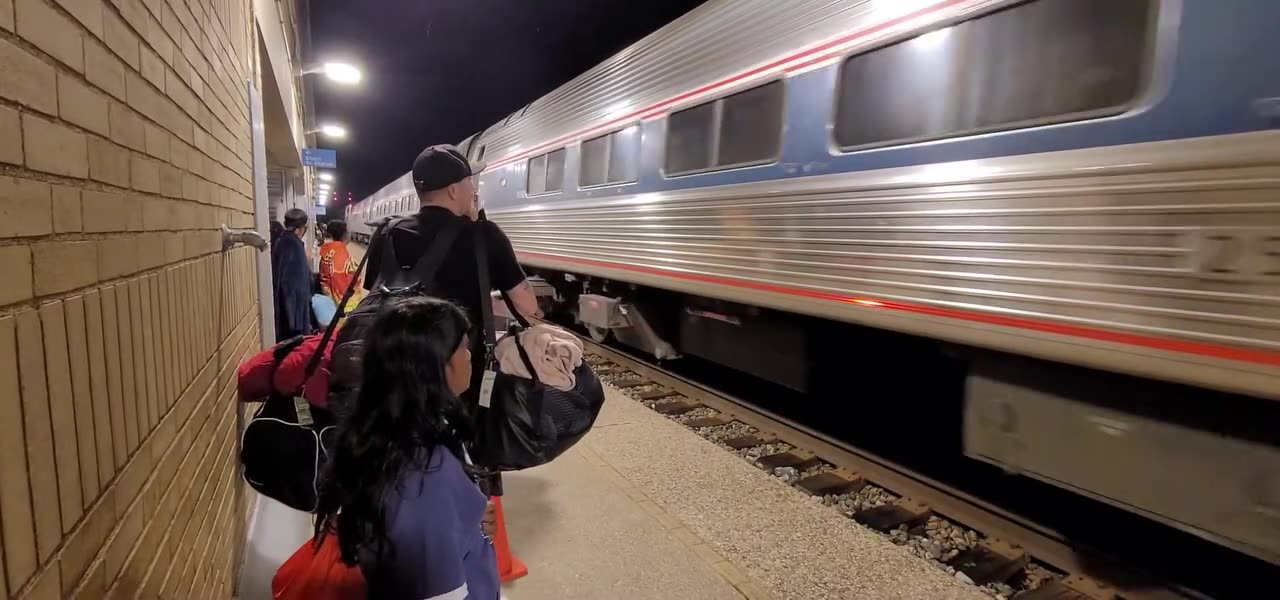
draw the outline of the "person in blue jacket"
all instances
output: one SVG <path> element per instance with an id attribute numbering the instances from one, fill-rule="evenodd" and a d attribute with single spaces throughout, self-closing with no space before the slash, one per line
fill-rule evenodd
<path id="1" fill-rule="evenodd" d="M 489 503 L 478 487 L 465 455 L 464 442 L 473 439 L 468 413 L 459 397 L 471 384 L 467 314 L 457 306 L 438 299 L 416 296 L 391 300 L 373 323 L 363 358 L 363 379 L 359 394 L 339 428 L 321 488 L 316 526 L 317 537 L 336 532 L 344 563 L 359 566 L 368 584 L 368 597 L 411 600 L 498 600 L 500 594 L 495 552 L 489 537 L 493 525 Z"/>
<path id="2" fill-rule="evenodd" d="M 286 212 L 284 220 L 285 231 L 274 242 L 272 248 L 272 268 L 276 323 L 276 340 L 285 340 L 312 332 L 311 292 L 313 279 L 304 243 L 309 219 L 305 211 L 295 208 Z"/>

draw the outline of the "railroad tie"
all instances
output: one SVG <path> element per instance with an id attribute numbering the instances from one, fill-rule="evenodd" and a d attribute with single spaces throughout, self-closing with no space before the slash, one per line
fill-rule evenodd
<path id="1" fill-rule="evenodd" d="M 901 525 L 911 525 L 925 521 L 932 513 L 930 508 L 909 498 L 902 497 L 892 503 L 859 511 L 852 516 L 855 521 L 878 531 L 889 531 Z"/>
<path id="2" fill-rule="evenodd" d="M 778 442 L 779 438 L 774 434 L 770 432 L 757 432 L 757 433 L 745 435 L 738 437 L 726 439 L 723 443 L 730 448 L 736 450 L 740 450 L 752 447 Z"/>
<path id="3" fill-rule="evenodd" d="M 819 458 L 811 451 L 798 448 L 794 448 L 783 452 L 759 457 L 755 460 L 763 467 L 771 471 L 778 468 L 789 467 L 802 471 L 821 462 Z"/>
<path id="4" fill-rule="evenodd" d="M 795 485 L 812 495 L 821 496 L 836 494 L 845 494 L 855 492 L 863 488 L 868 483 L 860 474 L 844 469 L 835 469 L 800 479 Z"/>
<path id="5" fill-rule="evenodd" d="M 996 538 L 986 538 L 972 548 L 962 551 L 948 563 L 967 576 L 977 585 L 981 586 L 988 583 L 1004 581 L 1024 568 L 1029 560 L 1022 548 Z"/>

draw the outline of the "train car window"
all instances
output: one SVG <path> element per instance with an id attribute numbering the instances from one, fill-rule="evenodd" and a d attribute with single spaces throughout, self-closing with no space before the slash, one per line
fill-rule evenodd
<path id="1" fill-rule="evenodd" d="M 841 68 L 834 131 L 836 144 L 845 149 L 876 144 L 925 140 L 977 132 L 1091 118 L 1122 112 L 1141 92 L 1153 28 L 1153 0 L 1033 0 L 846 59 Z"/>
<path id="2" fill-rule="evenodd" d="M 566 154 L 566 149 L 561 149 L 547 154 L 546 192 L 560 192 L 563 188 Z"/>
<path id="3" fill-rule="evenodd" d="M 586 187 L 634 182 L 638 179 L 639 163 L 639 125 L 633 126 L 583 142 L 579 178 L 579 186 Z"/>
<path id="4" fill-rule="evenodd" d="M 717 159 L 715 164 L 718 168 L 773 160 L 777 157 L 781 144 L 784 90 L 782 81 L 773 82 L 723 99 Z"/>
<path id="5" fill-rule="evenodd" d="M 582 187 L 598 186 L 607 183 L 608 167 L 611 134 L 602 136 L 583 142 L 581 149 L 579 184 Z"/>
<path id="6" fill-rule="evenodd" d="M 713 166 L 713 150 L 716 122 L 716 103 L 712 102 L 672 114 L 668 118 L 666 144 L 665 171 L 669 174 L 683 173 L 703 170 Z"/>
<path id="7" fill-rule="evenodd" d="M 546 193 L 546 171 L 547 155 L 542 155 L 537 157 L 530 159 L 528 163 L 528 170 L 527 189 L 529 195 Z"/>
<path id="8" fill-rule="evenodd" d="M 640 137 L 638 124 L 613 133 L 610 137 L 610 155 L 608 165 L 607 181 L 614 184 L 638 181 L 640 154 Z"/>
<path id="9" fill-rule="evenodd" d="M 530 159 L 528 163 L 527 186 L 527 194 L 532 195 L 559 192 L 563 189 L 566 150 L 564 148 Z"/>
<path id="10" fill-rule="evenodd" d="M 778 156 L 781 147 L 785 89 L 782 81 L 775 81 L 689 109 L 671 114 L 668 123 L 665 172 L 670 176 L 714 169 L 729 168 L 772 161 Z"/>

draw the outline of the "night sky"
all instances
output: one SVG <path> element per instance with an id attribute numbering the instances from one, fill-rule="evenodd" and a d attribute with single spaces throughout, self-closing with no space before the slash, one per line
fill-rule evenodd
<path id="1" fill-rule="evenodd" d="M 362 0 L 311 0 L 311 63 L 342 59 L 361 65 L 365 79 L 358 88 L 338 86 L 319 76 L 313 80 L 317 123 L 334 122 L 348 127 L 346 141 L 321 140 L 323 146 L 338 149 L 337 191 L 344 202 L 348 191 L 356 202 L 409 170 L 416 154 L 429 144 L 456 143 L 520 108 L 699 5 L 703 0 Z"/>

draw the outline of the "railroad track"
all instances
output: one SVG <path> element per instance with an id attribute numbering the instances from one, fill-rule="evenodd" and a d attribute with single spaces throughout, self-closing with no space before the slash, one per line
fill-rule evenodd
<path id="1" fill-rule="evenodd" d="M 1134 571 L 1096 551 L 1071 544 L 1058 533 L 949 486 L 779 416 L 584 338 L 588 360 L 602 381 L 725 448 L 862 525 L 880 533 L 961 580 L 969 581 L 994 597 L 1023 600 L 1160 600 L 1206 597 Z"/>

